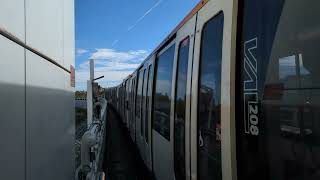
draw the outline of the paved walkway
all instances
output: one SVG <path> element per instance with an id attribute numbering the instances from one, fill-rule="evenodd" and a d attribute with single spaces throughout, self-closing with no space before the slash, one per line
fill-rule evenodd
<path id="1" fill-rule="evenodd" d="M 145 166 L 144 165 L 142 160 L 139 155 L 135 145 L 133 143 L 128 132 L 124 127 L 120 120 L 118 115 L 115 113 L 114 109 L 108 106 L 107 128 L 106 145 L 106 153 L 104 163 L 104 167 L 106 175 L 106 180 L 149 180 L 148 174 Z"/>

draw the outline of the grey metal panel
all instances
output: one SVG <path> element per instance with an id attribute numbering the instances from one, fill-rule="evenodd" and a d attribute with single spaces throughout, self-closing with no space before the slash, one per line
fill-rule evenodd
<path id="1" fill-rule="evenodd" d="M 24 0 L 1 0 L 0 9 L 0 27 L 4 29 L 20 39 L 20 40 L 24 41 L 25 37 L 25 28 L 24 15 L 25 11 L 24 6 Z"/>
<path id="2" fill-rule="evenodd" d="M 154 172 L 157 180 L 172 180 L 174 179 L 173 158 L 173 152 L 172 143 L 166 139 L 156 131 L 152 129 L 153 139 L 153 162 Z"/>
<path id="3" fill-rule="evenodd" d="M 74 144 L 75 138 L 75 118 L 76 114 L 75 109 L 75 88 L 70 86 L 70 74 L 66 72 L 64 72 L 66 78 L 64 79 L 66 83 L 65 84 L 65 93 L 66 97 L 64 98 L 64 102 L 66 107 L 65 112 L 65 118 L 67 121 L 66 125 L 68 128 L 68 137 L 66 141 L 69 141 L 69 144 L 64 148 L 71 150 L 72 148 L 72 153 L 70 156 L 69 161 L 71 157 L 71 164 L 67 164 L 70 165 L 72 165 L 67 168 L 70 169 L 73 176 L 75 173 L 75 168 L 76 170 L 75 163 L 75 148 Z"/>
<path id="4" fill-rule="evenodd" d="M 69 180 L 73 178 L 74 166 L 73 150 L 74 138 L 74 97 L 72 91 L 67 91 L 65 85 L 65 71 L 36 55 L 27 51 L 26 56 L 26 114 L 27 127 L 26 131 L 27 161 L 27 180 L 57 180 Z"/>
<path id="5" fill-rule="evenodd" d="M 24 57 L 24 49 L 0 35 L 0 108 L 0 123 L 1 121 L 0 130 L 0 180 L 23 180 L 25 173 L 25 73 L 24 66 L 25 62 Z"/>

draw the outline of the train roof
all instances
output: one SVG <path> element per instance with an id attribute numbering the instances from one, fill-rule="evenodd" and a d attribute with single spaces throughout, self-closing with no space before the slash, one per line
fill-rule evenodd
<path id="1" fill-rule="evenodd" d="M 137 71 L 144 65 L 145 61 L 149 60 L 152 56 L 158 52 L 164 46 L 168 43 L 169 43 L 171 39 L 173 39 L 176 35 L 177 31 L 193 17 L 194 15 L 198 13 L 198 11 L 210 0 L 201 0 L 187 15 L 174 29 L 164 40 L 160 43 L 146 59 L 136 68 L 134 72 L 129 75 L 125 78 L 124 78 L 122 83 L 128 79 L 132 77 L 133 74 Z"/>

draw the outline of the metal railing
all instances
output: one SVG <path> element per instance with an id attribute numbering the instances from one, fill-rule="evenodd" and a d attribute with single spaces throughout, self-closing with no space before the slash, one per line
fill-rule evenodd
<path id="1" fill-rule="evenodd" d="M 102 169 L 105 149 L 106 128 L 107 112 L 107 101 L 103 98 L 99 98 L 95 105 L 101 105 L 100 112 L 95 112 L 93 119 L 93 121 L 84 134 L 81 139 L 81 162 L 79 166 L 76 171 L 76 180 L 102 180 L 104 174 Z"/>

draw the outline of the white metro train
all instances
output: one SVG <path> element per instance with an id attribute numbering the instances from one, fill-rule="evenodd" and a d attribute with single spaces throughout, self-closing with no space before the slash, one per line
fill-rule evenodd
<path id="1" fill-rule="evenodd" d="M 138 68 L 118 86 L 107 89 L 106 97 L 120 114 L 139 150 L 145 164 L 158 180 L 254 180 L 320 180 L 320 19 L 320 0 L 202 0 L 178 26 Z"/>

